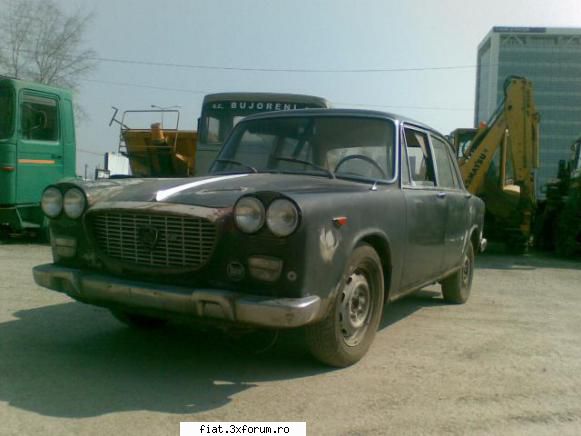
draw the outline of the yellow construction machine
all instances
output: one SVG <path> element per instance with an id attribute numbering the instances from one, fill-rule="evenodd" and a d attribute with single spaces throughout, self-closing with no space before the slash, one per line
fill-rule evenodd
<path id="1" fill-rule="evenodd" d="M 179 130 L 179 110 L 132 110 L 124 112 L 120 121 L 116 117 L 118 109 L 113 107 L 115 111 L 111 120 L 110 125 L 114 122 L 120 125 L 120 137 L 119 152 L 128 157 L 132 175 L 136 177 L 168 177 L 177 176 L 186 177 L 194 174 L 197 139 L 197 132 L 193 130 Z M 139 115 L 143 116 L 152 115 L 154 118 L 160 116 L 162 122 L 151 122 L 148 127 L 130 128 L 127 124 L 127 115 L 135 117 Z M 164 116 L 175 122 L 175 128 L 164 128 L 163 122 Z"/>
<path id="2" fill-rule="evenodd" d="M 457 151 L 458 160 L 463 180 L 468 191 L 484 200 L 486 205 L 485 231 L 488 237 L 506 242 L 509 249 L 514 252 L 522 252 L 526 249 L 530 241 L 532 230 L 532 222 L 536 205 L 535 170 L 539 165 L 539 131 L 540 117 L 534 103 L 532 82 L 522 77 L 511 76 L 504 82 L 504 98 L 494 113 L 489 122 L 476 129 L 457 129 L 450 134 Z"/>

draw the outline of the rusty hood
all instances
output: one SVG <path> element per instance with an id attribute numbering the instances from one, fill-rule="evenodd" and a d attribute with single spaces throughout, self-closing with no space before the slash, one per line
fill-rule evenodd
<path id="1" fill-rule="evenodd" d="M 85 191 L 91 204 L 102 201 L 125 202 L 129 201 L 183 204 L 217 208 L 233 206 L 237 199 L 242 195 L 260 192 L 277 192 L 288 195 L 299 194 L 335 192 L 360 192 L 369 190 L 369 183 L 357 182 L 303 174 L 280 174 L 261 173 L 257 174 L 236 174 L 177 179 L 139 179 L 133 178 L 79 183 L 78 185 Z"/>

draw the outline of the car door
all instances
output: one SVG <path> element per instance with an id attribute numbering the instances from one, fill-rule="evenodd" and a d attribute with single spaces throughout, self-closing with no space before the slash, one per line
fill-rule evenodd
<path id="1" fill-rule="evenodd" d="M 402 289 L 408 289 L 421 285 L 438 276 L 442 273 L 447 211 L 447 199 L 436 185 L 435 170 L 428 132 L 416 127 L 404 125 L 401 132 L 402 142 L 402 188 L 405 196 L 406 212 L 406 224 L 407 242 L 405 250 L 405 262 L 402 275 Z"/>
<path id="2" fill-rule="evenodd" d="M 63 158 L 64 150 L 62 136 L 59 127 L 59 98 L 54 95 L 33 91 L 23 90 L 20 94 L 20 114 L 18 122 L 17 165 L 17 172 L 16 195 L 18 203 L 35 203 L 39 202 L 42 191 L 49 184 L 63 178 L 64 174 Z"/>
<path id="3" fill-rule="evenodd" d="M 460 264 L 464 247 L 468 233 L 468 202 L 471 195 L 465 190 L 456 170 L 456 164 L 453 159 L 451 146 L 441 137 L 433 133 L 430 136 L 435 159 L 437 184 L 439 192 L 446 197 L 447 212 L 445 238 L 445 252 L 443 256 L 443 269 L 447 271 L 456 267 Z"/>

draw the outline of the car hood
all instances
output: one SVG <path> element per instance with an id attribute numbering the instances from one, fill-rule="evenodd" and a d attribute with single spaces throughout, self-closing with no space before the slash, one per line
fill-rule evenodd
<path id="1" fill-rule="evenodd" d="M 259 192 L 277 192 L 289 195 L 305 193 L 350 192 L 369 191 L 370 183 L 358 182 L 307 175 L 269 174 L 260 174 L 240 174 L 178 179 L 125 179 L 90 182 L 82 185 L 91 203 L 103 201 L 120 201 L 161 202 L 221 208 L 233 206 L 237 199 L 244 194 Z"/>

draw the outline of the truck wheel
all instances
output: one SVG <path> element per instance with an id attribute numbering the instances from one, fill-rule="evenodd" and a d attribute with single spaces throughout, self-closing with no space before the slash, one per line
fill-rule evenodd
<path id="1" fill-rule="evenodd" d="M 306 341 L 311 354 L 320 361 L 333 367 L 344 367 L 354 364 L 362 358 L 369 348 L 374 338 L 381 318 L 384 298 L 384 280 L 382 268 L 379 256 L 373 248 L 366 244 L 360 244 L 353 252 L 347 266 L 339 291 L 336 296 L 328 315 L 321 321 L 306 328 Z"/>
<path id="2" fill-rule="evenodd" d="M 474 264 L 474 250 L 471 242 L 469 242 L 463 256 L 462 265 L 460 269 L 452 275 L 448 277 L 441 282 L 442 293 L 445 302 L 453 304 L 464 304 L 468 299 L 470 294 L 473 276 Z"/>
<path id="3" fill-rule="evenodd" d="M 124 324 L 130 327 L 142 329 L 154 329 L 162 327 L 167 324 L 167 320 L 163 319 L 140 315 L 139 315 L 121 310 L 109 310 L 115 318 Z"/>
<path id="4" fill-rule="evenodd" d="M 37 237 L 40 243 L 49 243 L 50 245 L 50 236 L 49 223 L 48 218 L 44 217 L 42 222 L 38 231 Z"/>

